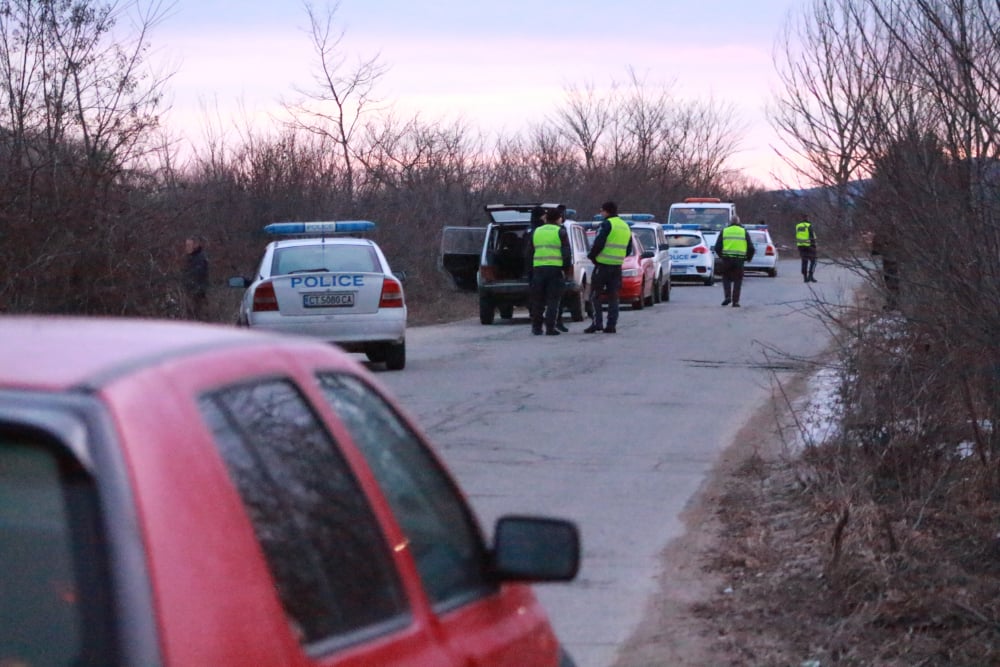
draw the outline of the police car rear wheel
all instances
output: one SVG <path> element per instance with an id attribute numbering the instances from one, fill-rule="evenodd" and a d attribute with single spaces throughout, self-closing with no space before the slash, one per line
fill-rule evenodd
<path id="1" fill-rule="evenodd" d="M 384 359 L 387 370 L 401 370 L 405 367 L 406 359 L 406 354 L 405 341 L 398 343 L 394 343 L 388 344 L 385 348 L 385 355 Z"/>

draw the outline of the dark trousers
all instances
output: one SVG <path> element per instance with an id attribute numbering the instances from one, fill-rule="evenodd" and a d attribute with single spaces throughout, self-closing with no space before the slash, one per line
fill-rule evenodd
<path id="1" fill-rule="evenodd" d="M 550 331 L 554 330 L 565 285 L 563 268 L 555 266 L 537 266 L 532 268 L 531 285 L 531 323 L 533 331 L 541 331 L 544 319 L 545 330 Z"/>
<path id="2" fill-rule="evenodd" d="M 207 321 L 207 296 L 206 292 L 198 290 L 199 291 L 187 292 L 184 297 L 184 302 L 185 318 L 200 321 Z"/>
<path id="3" fill-rule="evenodd" d="M 817 252 L 815 247 L 809 246 L 798 246 L 801 262 L 801 272 L 804 277 L 810 279 L 813 277 L 817 262 Z"/>
<path id="4" fill-rule="evenodd" d="M 883 255 L 882 262 L 882 266 L 884 283 L 887 291 L 887 299 L 886 306 L 891 309 L 896 309 L 899 305 L 899 291 L 900 287 L 899 268 L 898 262 L 892 259 L 886 259 Z"/>
<path id="5" fill-rule="evenodd" d="M 589 298 L 593 315 L 593 324 L 598 328 L 603 328 L 603 315 L 601 301 L 602 292 L 606 297 L 608 307 L 607 318 L 607 327 L 616 327 L 619 316 L 619 298 L 622 281 L 622 267 L 618 266 L 596 263 L 591 278 L 591 286 Z"/>
<path id="6" fill-rule="evenodd" d="M 744 274 L 744 260 L 730 257 L 723 257 L 721 261 L 721 271 L 724 296 L 725 300 L 730 300 L 735 304 L 739 304 L 741 293 Z"/>

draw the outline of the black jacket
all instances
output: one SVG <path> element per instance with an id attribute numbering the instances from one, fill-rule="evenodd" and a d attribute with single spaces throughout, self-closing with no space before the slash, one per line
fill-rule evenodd
<path id="1" fill-rule="evenodd" d="M 207 259 L 202 249 L 199 248 L 193 252 L 186 255 L 183 270 L 183 287 L 188 294 L 199 296 L 204 296 L 207 290 L 209 281 L 209 271 Z"/>

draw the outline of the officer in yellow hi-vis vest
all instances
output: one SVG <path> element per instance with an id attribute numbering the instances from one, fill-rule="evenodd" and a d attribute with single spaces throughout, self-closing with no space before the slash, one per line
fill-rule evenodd
<path id="1" fill-rule="evenodd" d="M 533 231 L 531 237 L 531 253 L 532 263 L 530 289 L 530 310 L 532 330 L 533 335 L 542 335 L 543 318 L 545 327 L 545 335 L 558 335 L 557 322 L 561 301 L 565 288 L 566 272 L 572 267 L 572 254 L 567 232 L 561 224 L 562 211 L 555 209 L 545 211 L 542 224 Z"/>
<path id="2" fill-rule="evenodd" d="M 724 299 L 721 305 L 726 306 L 731 303 L 733 307 L 740 307 L 740 301 L 744 271 L 744 263 L 752 260 L 755 253 L 755 248 L 745 228 L 741 225 L 739 217 L 734 215 L 729 225 L 722 230 L 717 239 L 714 248 L 716 254 L 721 260 L 721 270 L 724 295 Z"/>
<path id="3" fill-rule="evenodd" d="M 632 251 L 632 234 L 629 225 L 617 215 L 618 209 L 615 202 L 608 201 L 601 205 L 600 215 L 604 218 L 587 257 L 595 264 L 591 279 L 589 300 L 592 308 L 593 322 L 584 332 L 589 334 L 601 331 L 608 333 L 615 333 L 619 314 L 619 297 L 622 281 L 622 265 L 627 254 Z M 604 326 L 601 299 L 603 292 L 606 296 L 608 306 L 607 327 Z"/>
<path id="4" fill-rule="evenodd" d="M 817 246 L 816 239 L 812 224 L 808 219 L 806 215 L 802 214 L 800 222 L 796 224 L 795 233 L 796 243 L 801 260 L 801 270 L 803 277 L 805 283 L 817 282 L 814 276 L 817 260 Z"/>

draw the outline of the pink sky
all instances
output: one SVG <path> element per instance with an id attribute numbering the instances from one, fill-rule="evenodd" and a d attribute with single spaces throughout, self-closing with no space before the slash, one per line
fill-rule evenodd
<path id="1" fill-rule="evenodd" d="M 676 98 L 709 100 L 733 104 L 748 131 L 730 167 L 739 168 L 769 187 L 790 177 L 771 147 L 780 141 L 766 121 L 765 106 L 776 88 L 771 49 L 789 10 L 799 5 L 795 0 L 762 0 L 752 3 L 706 0 L 700 2 L 623 0 L 613 4 L 584 0 L 549 0 L 545 3 L 509 0 L 501 6 L 443 0 L 431 5 L 393 0 L 342 0 L 336 14 L 349 64 L 376 54 L 389 69 L 377 88 L 381 97 L 400 115 L 449 120 L 460 118 L 485 131 L 516 131 L 544 119 L 546 107 L 563 100 L 567 86 L 595 85 L 600 88 L 627 81 L 630 66 L 646 83 L 666 86 Z M 243 1 L 235 13 L 227 0 L 178 0 L 169 18 L 155 30 L 152 40 L 157 53 L 175 73 L 167 88 L 172 110 L 164 117 L 169 126 L 198 142 L 206 121 L 206 106 L 224 123 L 233 115 L 249 114 L 265 125 L 282 97 L 294 98 L 293 86 L 308 87 L 314 57 L 304 31 L 307 16 L 301 4 L 256 0 Z"/>

